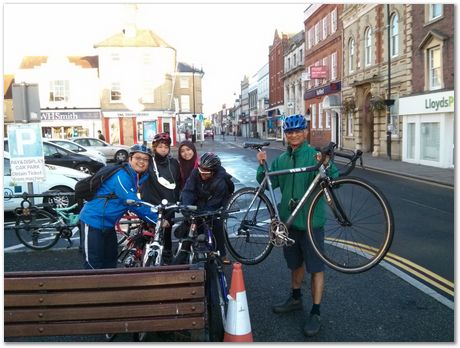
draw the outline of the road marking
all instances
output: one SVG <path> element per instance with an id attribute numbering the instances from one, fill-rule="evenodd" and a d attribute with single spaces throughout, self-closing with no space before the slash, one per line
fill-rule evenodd
<path id="1" fill-rule="evenodd" d="M 417 202 L 412 200 L 402 198 L 400 199 L 411 204 L 421 207 L 430 209 L 435 210 L 442 213 L 452 215 L 452 213 L 444 210 L 439 209 L 435 207 L 430 206 L 420 203 Z"/>

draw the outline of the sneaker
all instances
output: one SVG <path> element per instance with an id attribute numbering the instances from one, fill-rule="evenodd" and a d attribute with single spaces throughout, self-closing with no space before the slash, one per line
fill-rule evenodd
<path id="1" fill-rule="evenodd" d="M 285 302 L 272 306 L 272 311 L 277 314 L 282 313 L 286 313 L 298 310 L 302 310 L 303 308 L 302 300 L 301 299 L 295 300 L 291 295 Z"/>
<path id="2" fill-rule="evenodd" d="M 303 330 L 305 336 L 312 336 L 316 335 L 319 331 L 321 326 L 321 323 L 320 316 L 316 314 L 310 314 L 309 318 L 308 318 Z"/>

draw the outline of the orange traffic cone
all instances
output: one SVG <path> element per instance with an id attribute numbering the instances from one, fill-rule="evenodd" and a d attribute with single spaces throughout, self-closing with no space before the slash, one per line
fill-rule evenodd
<path id="1" fill-rule="evenodd" d="M 224 342 L 253 342 L 253 338 L 252 334 L 247 301 L 241 263 L 234 263 L 233 266 L 232 277 L 230 291 L 228 297 L 229 301 L 225 326 Z"/>

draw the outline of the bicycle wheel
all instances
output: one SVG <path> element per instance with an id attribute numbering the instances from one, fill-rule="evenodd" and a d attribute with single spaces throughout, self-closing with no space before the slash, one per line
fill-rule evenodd
<path id="1" fill-rule="evenodd" d="M 219 271 L 218 265 L 214 262 L 210 262 L 206 264 L 206 280 L 208 323 L 208 330 L 209 340 L 212 342 L 223 342 L 227 308 L 226 294 L 227 294 L 225 275 L 223 271 Z"/>
<path id="2" fill-rule="evenodd" d="M 231 255 L 238 261 L 244 264 L 253 265 L 261 262 L 269 255 L 273 247 L 270 241 L 270 230 L 271 222 L 275 215 L 273 207 L 269 199 L 263 192 L 256 196 L 257 189 L 253 188 L 242 188 L 234 193 L 231 197 L 227 205 L 226 210 L 230 211 L 229 216 L 224 221 L 224 232 L 226 245 Z"/>
<path id="3" fill-rule="evenodd" d="M 368 270 L 376 265 L 383 259 L 390 247 L 394 232 L 394 223 L 392 211 L 386 199 L 380 191 L 361 178 L 349 177 L 335 180 L 328 186 L 327 190 L 332 202 L 337 208 L 333 209 L 327 201 L 323 188 L 314 195 L 308 214 L 308 238 L 314 249 L 321 259 L 331 268 L 344 273 L 359 273 Z M 325 222 L 323 231 L 313 231 L 314 223 L 320 219 Z M 336 217 L 337 212 L 347 220 L 340 222 Z"/>
<path id="4" fill-rule="evenodd" d="M 135 213 L 128 212 L 119 219 L 115 225 L 115 229 L 117 234 L 118 245 L 122 245 L 133 232 L 136 232 L 139 227 L 140 223 L 139 224 L 139 219 Z"/>
<path id="5" fill-rule="evenodd" d="M 20 216 L 16 219 L 15 228 L 15 232 L 19 240 L 27 247 L 34 250 L 45 250 L 50 248 L 56 244 L 60 237 L 60 233 L 58 229 L 58 219 L 53 215 L 46 211 L 37 209 L 32 211 L 30 215 L 26 216 Z"/>

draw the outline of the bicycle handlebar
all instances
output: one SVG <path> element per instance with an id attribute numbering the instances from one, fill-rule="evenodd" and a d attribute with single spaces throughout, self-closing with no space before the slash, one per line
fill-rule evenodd
<path id="1" fill-rule="evenodd" d="M 138 201 L 131 199 L 127 199 L 126 202 L 127 205 L 136 206 L 144 205 L 149 207 L 153 209 L 152 210 L 156 211 L 160 210 L 167 211 L 165 210 L 186 211 L 193 211 L 197 210 L 197 206 L 191 205 L 182 205 L 175 203 L 177 204 L 166 205 L 168 204 L 166 200 L 163 200 L 161 204 L 157 205 L 152 204 L 144 201 Z"/>

